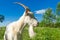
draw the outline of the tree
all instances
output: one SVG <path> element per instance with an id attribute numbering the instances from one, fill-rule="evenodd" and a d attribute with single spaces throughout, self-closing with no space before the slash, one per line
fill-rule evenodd
<path id="1" fill-rule="evenodd" d="M 60 1 L 57 5 L 56 12 L 56 22 L 59 23 L 60 23 Z"/>
<path id="2" fill-rule="evenodd" d="M 0 22 L 3 22 L 4 20 L 4 16 L 2 15 L 0 15 Z"/>
<path id="3" fill-rule="evenodd" d="M 43 21 L 45 25 L 43 26 L 52 26 L 54 19 L 55 21 L 55 16 L 52 12 L 52 9 L 50 8 L 48 8 L 43 16 Z"/>
<path id="4" fill-rule="evenodd" d="M 60 27 L 60 1 L 57 5 L 56 12 L 56 24 L 55 22 L 56 27 Z"/>

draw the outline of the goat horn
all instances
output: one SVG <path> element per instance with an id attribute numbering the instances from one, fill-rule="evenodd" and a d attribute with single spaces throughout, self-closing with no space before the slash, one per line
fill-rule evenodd
<path id="1" fill-rule="evenodd" d="M 29 8 L 23 4 L 19 2 L 13 2 L 20 5 L 26 9 L 30 10 L 29 9 Z"/>

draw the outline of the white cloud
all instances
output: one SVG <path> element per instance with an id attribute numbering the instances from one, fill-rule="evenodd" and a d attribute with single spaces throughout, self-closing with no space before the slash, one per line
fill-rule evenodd
<path id="1" fill-rule="evenodd" d="M 41 9 L 43 10 L 38 10 L 34 12 L 37 14 L 44 14 L 46 10 L 47 9 Z"/>

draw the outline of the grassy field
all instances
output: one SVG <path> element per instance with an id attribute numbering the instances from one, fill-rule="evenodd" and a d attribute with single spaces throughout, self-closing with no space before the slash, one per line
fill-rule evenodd
<path id="1" fill-rule="evenodd" d="M 60 28 L 56 28 L 44 27 L 35 27 L 34 30 L 36 32 L 36 36 L 31 39 L 29 38 L 28 33 L 28 28 L 26 27 L 23 32 L 22 36 L 22 40 L 60 40 Z M 0 28 L 0 40 L 3 40 L 3 37 L 5 28 Z"/>

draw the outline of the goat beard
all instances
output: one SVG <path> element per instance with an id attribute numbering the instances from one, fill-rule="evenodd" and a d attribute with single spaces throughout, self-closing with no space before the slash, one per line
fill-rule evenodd
<path id="1" fill-rule="evenodd" d="M 33 27 L 31 24 L 29 27 L 29 34 L 30 38 L 33 38 L 34 37 L 36 33 L 34 32 Z"/>

